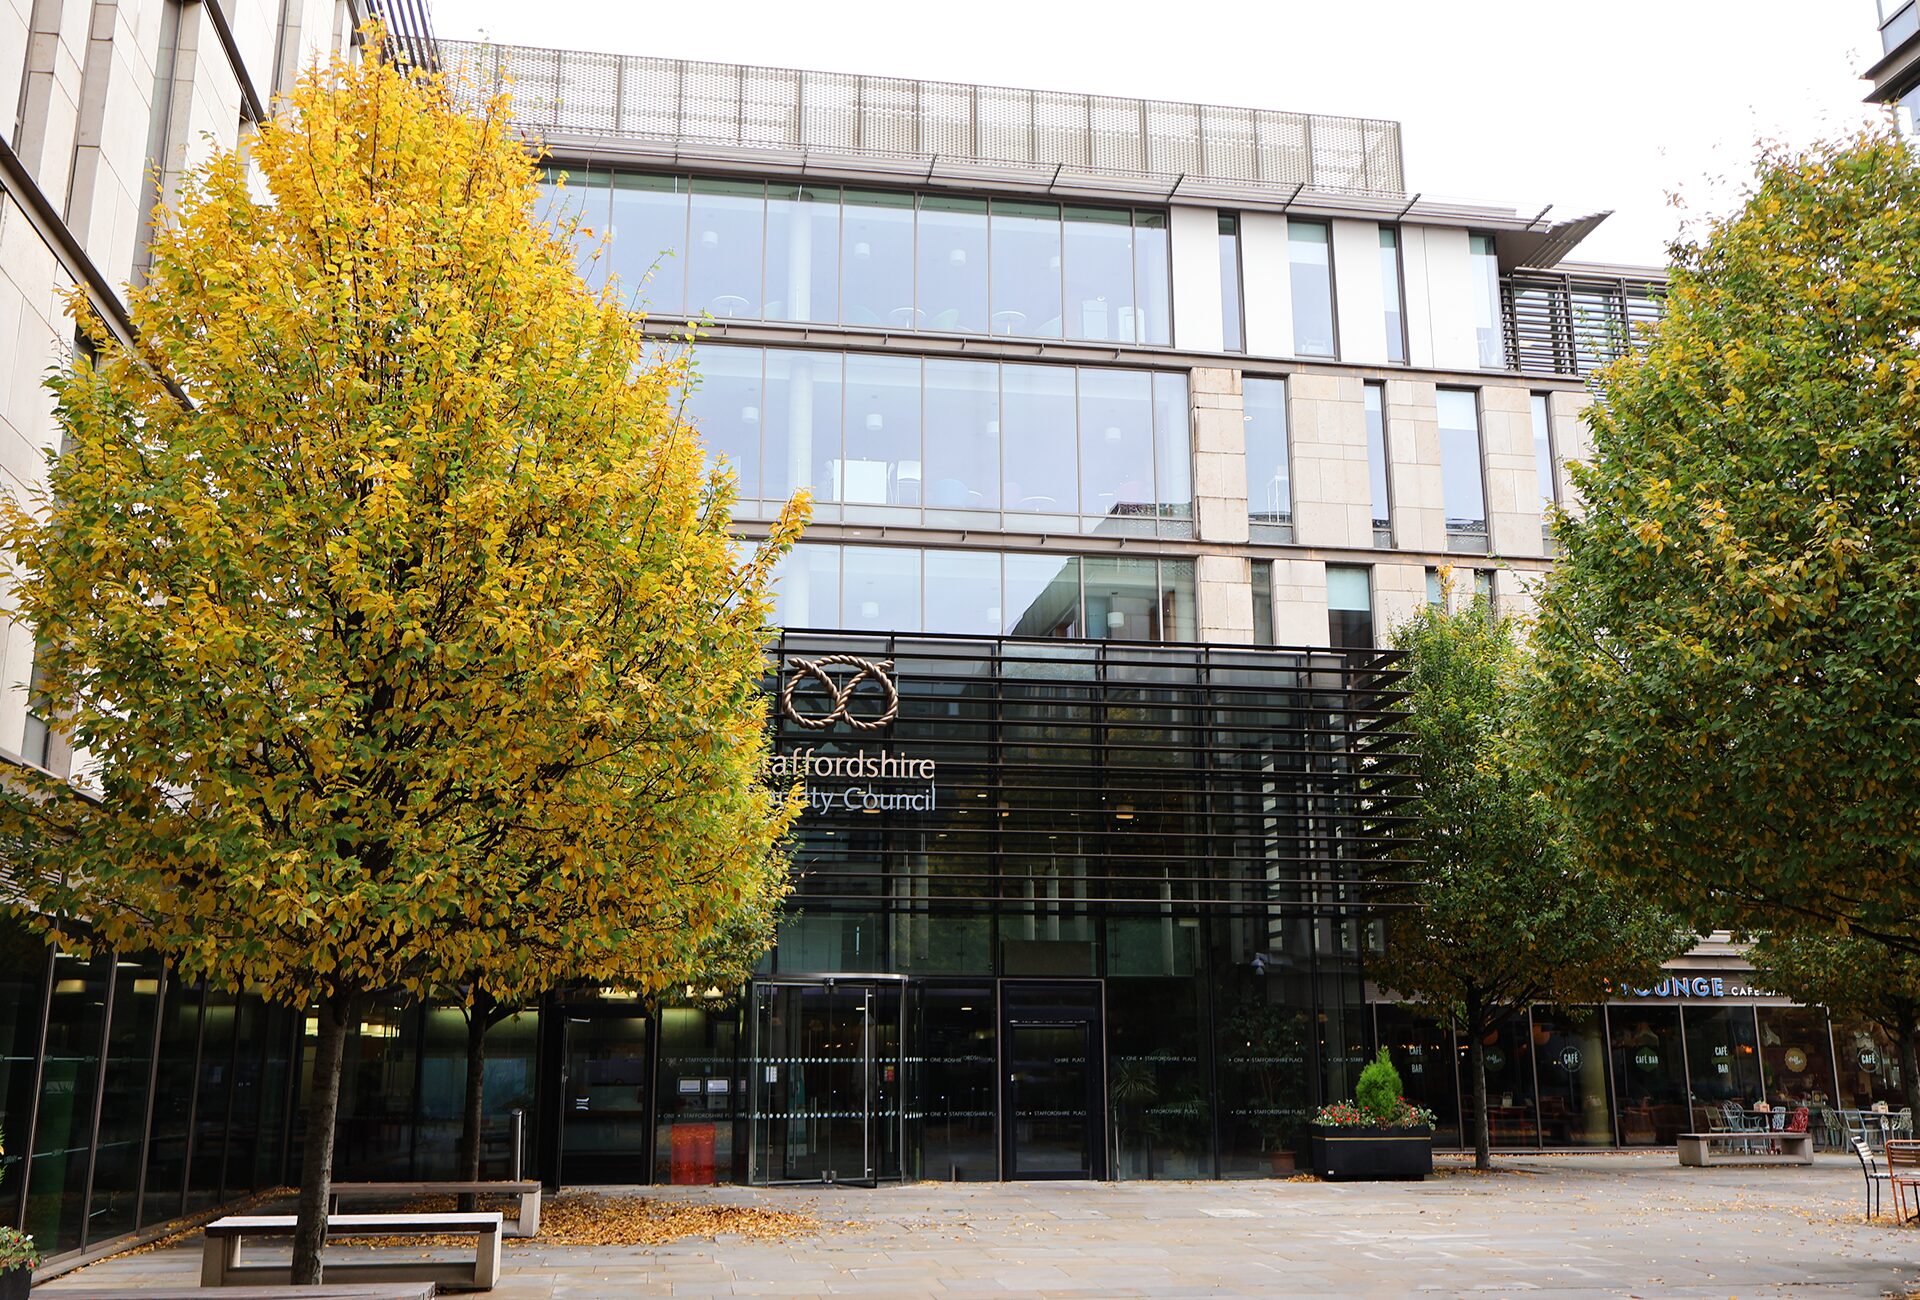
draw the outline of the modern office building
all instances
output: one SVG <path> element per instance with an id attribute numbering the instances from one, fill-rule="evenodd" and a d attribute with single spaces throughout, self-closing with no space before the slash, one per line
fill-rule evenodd
<path id="1" fill-rule="evenodd" d="M 1866 102 L 1893 105 L 1901 131 L 1910 135 L 1915 131 L 1915 108 L 1920 105 L 1920 4 L 1912 0 L 1876 0 L 1880 23 L 1881 56 L 1863 75 L 1873 83 Z"/>
<path id="2" fill-rule="evenodd" d="M 553 998 L 495 1030 L 486 1081 L 500 1167 L 514 1110 L 530 1166 L 555 1183 L 1268 1176 L 1292 1168 L 1304 1120 L 1384 1041 L 1457 1135 L 1460 1045 L 1366 983 L 1368 870 L 1410 808 L 1394 745 L 1400 708 L 1389 627 L 1456 583 L 1516 612 L 1552 558 L 1546 519 L 1584 448 L 1585 377 L 1656 313 L 1657 275 L 1568 261 L 1600 215 L 1571 220 L 1425 199 L 1404 177 L 1397 124 L 1308 114 L 439 41 L 407 25 L 408 52 L 491 83 L 511 75 L 519 114 L 548 151 L 547 213 L 578 212 L 594 233 L 582 271 L 620 285 L 667 348 L 699 334 L 691 416 L 740 477 L 743 545 L 798 487 L 815 492 L 814 525 L 785 568 L 767 686 L 777 702 L 777 775 L 809 778 L 795 894 L 776 949 L 744 992 L 693 988 L 655 1009 L 611 989 Z M 139 955 L 75 957 L 0 935 L 1 1220 L 23 1222 L 68 1259 L 295 1169 L 306 1043 L 299 1016 L 181 982 Z M 311 0 L 302 27 L 228 26 L 221 4 L 155 0 L 101 49 L 74 15 L 54 41 L 6 28 L 36 121 L 65 124 L 31 156 L 11 137 L 0 243 L 39 351 L 7 358 L 11 472 L 28 483 L 54 433 L 38 377 L 69 343 L 49 290 L 63 276 L 109 300 L 139 265 L 138 212 L 165 191 L 116 193 L 113 219 L 87 217 L 74 160 L 191 160 L 188 107 L 233 140 L 304 52 L 344 38 L 349 11 Z M 1890 1053 L 1748 989 L 1735 954 L 1702 951 L 1658 986 L 1573 1015 L 1531 1014 L 1496 1049 L 1503 1146 L 1667 1141 L 1690 1103 L 1754 1091 L 1891 1099 Z M 337 1161 L 343 1176 L 450 1174 L 465 1054 L 457 1010 L 374 999 L 350 1039 Z M 41 767 L 67 762 L 19 690 L 0 713 L 0 745 Z M 30 679 L 31 633 L 8 630 L 6 680 Z"/>

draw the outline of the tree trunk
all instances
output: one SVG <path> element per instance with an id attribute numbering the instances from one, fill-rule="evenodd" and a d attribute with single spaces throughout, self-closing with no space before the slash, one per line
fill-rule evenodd
<path id="1" fill-rule="evenodd" d="M 1468 1065 L 1472 1087 L 1472 1108 L 1474 1132 L 1475 1168 L 1481 1170 L 1491 1169 L 1490 1139 L 1485 1062 L 1486 1010 L 1478 997 L 1469 997 L 1466 1007 L 1466 1019 L 1469 1038 L 1469 1054 Z"/>
<path id="2" fill-rule="evenodd" d="M 305 1141 L 294 1237 L 291 1280 L 296 1285 L 318 1285 L 322 1279 L 321 1253 L 325 1238 L 344 1048 L 352 1004 L 352 996 L 337 994 L 321 999 L 317 1017 L 317 1038 L 310 1096 L 305 1125 Z"/>
<path id="3" fill-rule="evenodd" d="M 1911 1108 L 1916 1119 L 1920 1119 L 1920 1030 L 1910 1023 L 1897 1038 L 1897 1047 L 1903 1087 L 1907 1105 Z"/>
<path id="4" fill-rule="evenodd" d="M 462 1130 L 459 1149 L 460 1169 L 459 1179 L 476 1182 L 481 1178 L 484 1086 L 485 1040 L 490 1021 L 491 1003 L 477 996 L 467 1012 L 466 1077 Z M 460 1210 L 470 1212 L 478 1207 L 478 1195 L 462 1194 L 458 1203 Z"/>

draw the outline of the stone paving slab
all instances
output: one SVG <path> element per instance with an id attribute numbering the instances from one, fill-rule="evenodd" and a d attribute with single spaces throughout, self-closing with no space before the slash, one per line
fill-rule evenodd
<path id="1" fill-rule="evenodd" d="M 828 1226 L 816 1237 L 784 1242 L 688 1240 L 654 1248 L 571 1248 L 507 1241 L 497 1300 L 742 1296 L 1043 1297 L 1353 1296 L 1757 1297 L 1920 1297 L 1920 1228 L 1864 1223 L 1858 1165 L 1828 1157 L 1808 1167 L 1681 1169 L 1670 1152 L 1502 1159 L 1491 1176 L 1443 1164 L 1448 1174 L 1420 1184 L 1323 1184 L 1312 1182 L 929 1184 L 873 1189 L 643 1188 L 607 1192 L 808 1210 Z M 142 1287 L 195 1284 L 200 1256 L 196 1244 L 102 1262 L 36 1289 L 55 1300 L 64 1288 L 112 1286 L 136 1300 Z"/>

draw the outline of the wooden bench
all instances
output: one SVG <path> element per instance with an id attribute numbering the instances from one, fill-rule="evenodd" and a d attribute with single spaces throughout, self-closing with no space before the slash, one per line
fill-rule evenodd
<path id="1" fill-rule="evenodd" d="M 326 1263 L 325 1274 L 331 1280 L 359 1279 L 370 1282 L 431 1282 L 453 1289 L 490 1290 L 499 1280 L 503 1216 L 498 1212 L 363 1215 L 328 1215 L 327 1237 L 420 1236 L 460 1235 L 476 1237 L 476 1256 L 470 1265 L 460 1260 L 350 1259 Z M 242 1263 L 241 1246 L 248 1238 L 291 1238 L 297 1221 L 294 1215 L 221 1217 L 205 1226 L 201 1285 L 207 1287 L 258 1284 L 287 1285 L 291 1279 L 291 1264 Z"/>
<path id="2" fill-rule="evenodd" d="M 1813 1133 L 1778 1130 L 1730 1131 L 1682 1134 L 1677 1139 L 1679 1162 L 1682 1166 L 1704 1167 L 1714 1165 L 1791 1163 L 1809 1165 L 1814 1163 Z M 1780 1152 L 1756 1151 L 1752 1148 L 1759 1143 L 1778 1144 Z"/>
<path id="3" fill-rule="evenodd" d="M 325 1284 L 313 1287 L 275 1286 L 253 1287 L 232 1287 L 222 1292 L 222 1300 L 436 1300 L 436 1287 L 433 1282 Z M 206 1300 L 206 1291 L 197 1287 L 145 1288 L 130 1293 L 126 1288 L 99 1289 L 95 1288 L 65 1289 L 53 1293 L 65 1300 L 126 1300 L 130 1294 L 137 1294 L 141 1300 Z"/>
<path id="4" fill-rule="evenodd" d="M 330 1192 L 329 1213 L 339 1213 L 343 1202 L 439 1195 L 490 1195 L 516 1198 L 518 1202 L 518 1219 L 505 1221 L 505 1237 L 521 1238 L 537 1236 L 539 1228 L 543 1186 L 537 1181 L 484 1181 L 357 1182 L 333 1183 Z"/>

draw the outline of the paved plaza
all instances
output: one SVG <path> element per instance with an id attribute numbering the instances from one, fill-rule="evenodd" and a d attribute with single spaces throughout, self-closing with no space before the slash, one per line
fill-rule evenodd
<path id="1" fill-rule="evenodd" d="M 1307 1180 L 1209 1183 L 924 1184 L 876 1189 L 654 1188 L 643 1194 L 807 1210 L 823 1222 L 820 1234 L 792 1241 L 686 1240 L 662 1247 L 560 1248 L 508 1242 L 498 1300 L 660 1296 L 1321 1296 L 1482 1295 L 1763 1297 L 1920 1295 L 1920 1227 L 1869 1226 L 1862 1220 L 1861 1175 L 1853 1160 L 1824 1156 L 1816 1167 L 1682 1169 L 1668 1153 L 1505 1159 L 1490 1177 L 1451 1168 L 1425 1184 L 1324 1184 Z M 193 1284 L 198 1272 L 198 1240 L 186 1247 L 105 1261 L 43 1287 L 50 1300 L 66 1288 Z"/>

